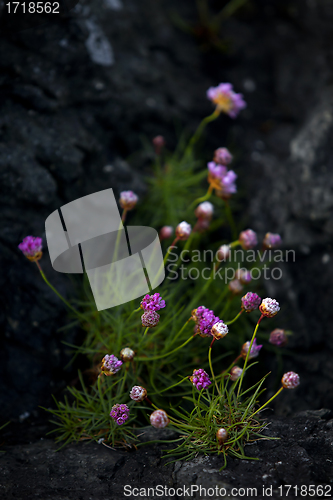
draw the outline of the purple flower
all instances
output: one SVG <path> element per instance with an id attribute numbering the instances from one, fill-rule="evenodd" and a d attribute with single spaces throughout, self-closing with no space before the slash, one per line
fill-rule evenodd
<path id="1" fill-rule="evenodd" d="M 120 193 L 120 197 L 119 202 L 120 206 L 125 210 L 131 210 L 134 208 L 138 201 L 138 196 L 132 191 L 124 191 Z"/>
<path id="2" fill-rule="evenodd" d="M 149 294 L 145 295 L 142 301 L 141 300 L 141 305 L 140 307 L 146 311 L 157 311 L 165 307 L 165 300 L 163 300 L 159 293 L 156 293 L 150 296 Z"/>
<path id="3" fill-rule="evenodd" d="M 256 246 L 258 242 L 256 233 L 252 230 L 251 229 L 247 229 L 247 230 L 241 232 L 239 236 L 239 242 L 243 249 L 245 250 L 252 249 Z"/>
<path id="4" fill-rule="evenodd" d="M 216 195 L 221 198 L 225 200 L 230 199 L 231 195 L 237 192 L 237 188 L 235 182 L 237 175 L 234 171 L 230 170 L 221 178 L 220 183 L 220 189 L 216 191 Z"/>
<path id="5" fill-rule="evenodd" d="M 144 387 L 140 386 L 133 386 L 130 392 L 130 398 L 135 401 L 141 402 L 145 399 L 147 395 L 147 391 Z"/>
<path id="6" fill-rule="evenodd" d="M 287 389 L 292 389 L 296 388 L 299 384 L 300 382 L 300 378 L 298 374 L 294 372 L 291 371 L 284 374 L 281 381 L 283 387 Z"/>
<path id="7" fill-rule="evenodd" d="M 287 334 L 286 336 L 285 330 L 277 328 L 270 333 L 269 341 L 270 343 L 279 347 L 282 347 L 286 345 L 288 341 Z"/>
<path id="8" fill-rule="evenodd" d="M 221 83 L 216 87 L 210 87 L 207 92 L 208 99 L 212 101 L 216 106 L 218 110 L 227 114 L 232 118 L 236 118 L 239 112 L 247 106 L 243 98 L 242 94 L 238 94 L 234 92 L 232 84 L 228 83 Z"/>
<path id="9" fill-rule="evenodd" d="M 212 336 L 212 328 L 214 324 L 220 321 L 220 319 L 214 315 L 213 311 L 208 309 L 203 306 L 199 306 L 196 311 L 197 323 L 199 330 L 199 335 L 203 337 L 208 337 Z"/>
<path id="10" fill-rule="evenodd" d="M 207 373 L 202 369 L 198 369 L 193 371 L 193 375 L 190 378 L 190 380 L 195 387 L 199 391 L 208 387 L 212 384 Z"/>
<path id="11" fill-rule="evenodd" d="M 195 215 L 197 218 L 206 219 L 210 220 L 212 217 L 214 212 L 214 208 L 212 204 L 208 201 L 202 203 L 200 203 L 195 210 Z"/>
<path id="12" fill-rule="evenodd" d="M 186 222 L 187 221 L 182 221 L 182 222 L 178 224 L 175 231 L 176 237 L 180 240 L 184 241 L 188 239 L 190 235 L 192 230 L 191 225 Z"/>
<path id="13" fill-rule="evenodd" d="M 254 339 L 251 349 L 248 359 L 252 359 L 258 356 L 261 348 L 262 348 L 262 345 L 257 345 L 256 343 L 256 339 Z M 241 355 L 245 361 L 251 342 L 249 341 L 243 344 L 241 351 Z"/>
<path id="14" fill-rule="evenodd" d="M 153 427 L 158 428 L 165 428 L 170 422 L 170 421 L 167 414 L 164 410 L 158 409 L 153 412 L 150 416 L 150 422 Z"/>
<path id="15" fill-rule="evenodd" d="M 268 249 L 275 248 L 281 245 L 282 241 L 281 237 L 279 234 L 275 234 L 267 232 L 265 236 L 263 242 L 263 246 Z"/>
<path id="16" fill-rule="evenodd" d="M 148 310 L 141 316 L 142 326 L 145 327 L 155 327 L 159 323 L 160 315 L 154 311 L 150 311 Z"/>
<path id="17" fill-rule="evenodd" d="M 250 283 L 252 279 L 251 274 L 251 272 L 244 268 L 243 269 L 239 268 L 240 269 L 237 269 L 235 276 L 243 285 L 246 285 Z"/>
<path id="18" fill-rule="evenodd" d="M 125 404 L 117 404 L 113 406 L 111 410 L 110 415 L 118 425 L 122 425 L 129 417 L 129 407 Z"/>
<path id="19" fill-rule="evenodd" d="M 217 164 L 213 161 L 212 161 L 207 164 L 209 175 L 212 179 L 221 179 L 227 173 L 227 169 L 225 166 Z"/>
<path id="20" fill-rule="evenodd" d="M 18 246 L 18 247 L 27 258 L 32 262 L 37 261 L 42 257 L 42 238 L 38 237 L 28 236 L 23 239 L 23 240 Z"/>
<path id="21" fill-rule="evenodd" d="M 247 294 L 243 296 L 241 300 L 242 304 L 242 308 L 248 313 L 249 313 L 258 308 L 261 302 L 261 298 L 255 293 L 251 292 L 248 292 Z"/>
<path id="22" fill-rule="evenodd" d="M 213 161 L 218 164 L 223 165 L 227 165 L 231 162 L 233 158 L 231 154 L 227 148 L 222 147 L 215 150 L 214 155 Z"/>
<path id="23" fill-rule="evenodd" d="M 260 312 L 265 316 L 270 318 L 273 317 L 279 312 L 280 308 L 279 303 L 274 299 L 270 298 L 266 298 L 264 299 L 263 299 L 261 304 L 259 307 Z"/>
<path id="24" fill-rule="evenodd" d="M 113 355 L 107 355 L 102 359 L 102 363 L 101 370 L 105 375 L 113 375 L 117 373 L 120 369 L 123 363 L 122 361 L 118 360 L 118 358 L 112 354 Z"/>
<path id="25" fill-rule="evenodd" d="M 236 365 L 232 367 L 230 371 L 230 379 L 231 381 L 235 381 L 240 378 L 241 375 L 243 371 L 243 369 Z"/>

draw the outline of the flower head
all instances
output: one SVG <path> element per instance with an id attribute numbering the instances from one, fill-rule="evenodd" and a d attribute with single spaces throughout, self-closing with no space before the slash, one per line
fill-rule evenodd
<path id="1" fill-rule="evenodd" d="M 248 292 L 247 294 L 242 297 L 241 301 L 242 305 L 242 309 L 243 309 L 248 313 L 249 313 L 258 308 L 261 302 L 261 298 L 255 293 L 251 292 Z"/>
<path id="2" fill-rule="evenodd" d="M 135 352 L 131 349 L 128 347 L 124 348 L 120 351 L 120 357 L 123 362 L 127 362 L 132 361 L 135 355 Z"/>
<path id="3" fill-rule="evenodd" d="M 39 261 L 42 256 L 42 238 L 38 237 L 28 236 L 23 239 L 23 240 L 18 246 L 18 247 L 27 258 L 32 262 Z"/>
<path id="4" fill-rule="evenodd" d="M 213 311 L 208 309 L 203 306 L 197 308 L 196 312 L 198 331 L 199 335 L 203 337 L 208 337 L 212 336 L 212 328 L 214 324 L 220 321 L 218 317 L 216 317 Z"/>
<path id="5" fill-rule="evenodd" d="M 153 427 L 158 428 L 165 428 L 170 422 L 170 421 L 167 414 L 164 410 L 158 409 L 153 412 L 150 416 L 150 422 Z"/>
<path id="6" fill-rule="evenodd" d="M 224 443 L 228 438 L 228 433 L 226 429 L 224 428 L 219 428 L 216 434 L 216 437 L 219 443 L 220 444 Z"/>
<path id="7" fill-rule="evenodd" d="M 202 369 L 193 370 L 193 374 L 190 378 L 190 380 L 195 387 L 199 391 L 208 387 L 212 384 L 207 373 Z"/>
<path id="8" fill-rule="evenodd" d="M 236 365 L 232 367 L 230 371 L 230 377 L 231 381 L 235 381 L 239 379 L 243 371 L 243 369 Z"/>
<path id="9" fill-rule="evenodd" d="M 237 175 L 234 171 L 230 170 L 220 179 L 220 188 L 216 191 L 216 195 L 221 198 L 225 200 L 228 200 L 231 196 L 233 194 L 237 192 L 237 188 L 235 183 L 237 176 Z"/>
<path id="10" fill-rule="evenodd" d="M 110 415 L 118 425 L 122 425 L 129 417 L 129 407 L 125 404 L 117 404 L 113 406 L 111 410 Z"/>
<path id="11" fill-rule="evenodd" d="M 277 328 L 273 330 L 270 334 L 269 341 L 270 343 L 279 347 L 282 347 L 286 345 L 288 341 L 287 334 L 286 336 L 285 330 Z"/>
<path id="12" fill-rule="evenodd" d="M 250 283 L 252 279 L 251 272 L 244 268 L 245 269 L 237 269 L 235 277 L 244 285 L 246 285 Z"/>
<path id="13" fill-rule="evenodd" d="M 247 229 L 247 230 L 241 232 L 239 236 L 239 240 L 240 244 L 244 250 L 252 249 L 256 246 L 258 242 L 256 233 L 252 230 L 251 229 Z"/>
<path id="14" fill-rule="evenodd" d="M 299 384 L 300 382 L 300 378 L 298 374 L 294 372 L 291 371 L 284 374 L 281 381 L 283 387 L 287 389 L 292 389 L 296 388 Z"/>
<path id="15" fill-rule="evenodd" d="M 279 303 L 274 299 L 270 298 L 266 298 L 264 299 L 263 299 L 261 304 L 259 307 L 260 312 L 265 316 L 270 318 L 275 316 L 278 312 L 280 309 Z"/>
<path id="16" fill-rule="evenodd" d="M 219 261 L 223 261 L 227 259 L 229 257 L 230 253 L 230 245 L 224 245 L 220 246 L 217 252 L 217 258 Z"/>
<path id="17" fill-rule="evenodd" d="M 125 210 L 131 210 L 134 208 L 138 201 L 138 196 L 132 191 L 124 191 L 120 193 L 120 197 L 119 202 L 120 206 Z"/>
<path id="18" fill-rule="evenodd" d="M 229 330 L 227 325 L 221 320 L 217 322 L 212 326 L 211 332 L 214 338 L 218 340 L 226 336 Z"/>
<path id="19" fill-rule="evenodd" d="M 210 87 L 207 92 L 208 99 L 212 101 L 216 106 L 219 111 L 228 114 L 232 118 L 236 118 L 239 112 L 247 106 L 243 98 L 242 94 L 238 94 L 234 92 L 232 84 L 228 83 L 221 83 L 216 87 Z"/>
<path id="20" fill-rule="evenodd" d="M 267 232 L 265 236 L 263 242 L 263 247 L 267 249 L 277 248 L 277 247 L 281 245 L 282 241 L 281 237 L 279 234 L 275 234 Z"/>
<path id="21" fill-rule="evenodd" d="M 208 201 L 207 201 L 198 205 L 198 206 L 195 211 L 195 216 L 200 219 L 206 219 L 210 220 L 212 217 L 214 212 L 214 208 L 212 204 Z"/>
<path id="22" fill-rule="evenodd" d="M 227 148 L 223 147 L 222 147 L 215 150 L 214 155 L 213 161 L 218 164 L 223 165 L 227 165 L 232 162 L 233 157 Z"/>
<path id="23" fill-rule="evenodd" d="M 130 392 L 130 398 L 135 401 L 140 402 L 141 402 L 145 399 L 147 395 L 147 391 L 144 387 L 140 386 L 133 386 Z"/>
<path id="24" fill-rule="evenodd" d="M 160 231 L 159 234 L 160 240 L 162 240 L 170 238 L 173 234 L 174 230 L 172 226 L 163 226 Z"/>
<path id="25" fill-rule="evenodd" d="M 118 358 L 112 354 L 113 355 L 105 355 L 103 359 L 102 358 L 101 372 L 108 376 L 116 374 L 120 369 L 123 363 Z"/>
<path id="26" fill-rule="evenodd" d="M 159 135 L 155 137 L 154 137 L 152 141 L 155 151 L 156 155 L 160 155 L 162 150 L 166 143 L 166 142 L 163 136 Z"/>
<path id="27" fill-rule="evenodd" d="M 214 160 L 210 162 L 209 161 L 207 165 L 208 169 L 208 180 L 210 181 L 214 179 L 218 179 L 219 180 L 224 176 L 226 175 L 227 171 L 227 170 L 226 166 L 218 164 L 216 164 Z"/>
<path id="28" fill-rule="evenodd" d="M 163 300 L 159 293 L 156 293 L 150 296 L 149 294 L 145 295 L 141 302 L 141 303 L 140 307 L 146 311 L 157 311 L 165 307 L 165 300 Z"/>
<path id="29" fill-rule="evenodd" d="M 256 339 L 254 339 L 251 349 L 248 359 L 252 359 L 258 356 L 261 348 L 262 348 L 262 345 L 257 345 L 256 343 Z M 244 343 L 241 350 L 241 355 L 243 358 L 245 360 L 250 347 L 251 342 L 249 341 L 248 341 Z"/>
<path id="30" fill-rule="evenodd" d="M 160 315 L 154 311 L 147 311 L 141 316 L 142 326 L 145 327 L 155 327 L 159 323 Z"/>
<path id="31" fill-rule="evenodd" d="M 186 222 L 187 221 L 183 221 L 177 225 L 175 232 L 176 236 L 178 239 L 183 241 L 188 239 L 191 233 L 192 229 L 191 230 L 191 225 Z"/>
<path id="32" fill-rule="evenodd" d="M 235 280 L 230 281 L 228 285 L 229 290 L 234 294 L 239 294 L 242 292 L 243 288 L 243 286 L 239 279 L 233 279 Z"/>

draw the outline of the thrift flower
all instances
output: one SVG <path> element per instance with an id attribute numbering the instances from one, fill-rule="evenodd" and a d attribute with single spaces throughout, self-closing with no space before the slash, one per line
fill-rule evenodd
<path id="1" fill-rule="evenodd" d="M 217 252 L 217 258 L 219 261 L 223 261 L 227 259 L 229 257 L 230 253 L 230 245 L 224 245 L 220 246 Z"/>
<path id="2" fill-rule="evenodd" d="M 178 239 L 183 241 L 188 239 L 191 233 L 192 229 L 191 230 L 191 225 L 184 221 L 183 221 L 177 225 L 175 233 Z"/>
<path id="3" fill-rule="evenodd" d="M 228 200 L 231 196 L 233 194 L 237 192 L 237 188 L 235 183 L 237 176 L 234 171 L 230 170 L 220 179 L 220 189 L 216 190 L 216 195 L 221 198 L 225 200 Z"/>
<path id="4" fill-rule="evenodd" d="M 145 327 L 155 327 L 159 323 L 160 315 L 154 311 L 147 311 L 141 316 L 142 326 Z"/>
<path id="5" fill-rule="evenodd" d="M 208 169 L 208 181 L 211 182 L 215 179 L 221 179 L 227 173 L 227 169 L 224 165 L 217 164 L 213 161 L 210 162 L 209 161 L 207 165 Z"/>
<path id="6" fill-rule="evenodd" d="M 174 230 L 172 226 L 163 226 L 160 231 L 159 236 L 160 236 L 160 240 L 162 240 L 170 238 L 173 234 Z"/>
<path id="7" fill-rule="evenodd" d="M 198 319 L 197 324 L 199 329 L 198 334 L 203 337 L 208 337 L 212 336 L 212 328 L 214 324 L 221 320 L 215 316 L 213 311 L 208 309 L 201 305 L 196 311 L 196 315 Z"/>
<path id="8" fill-rule="evenodd" d="M 153 412 L 150 416 L 150 422 L 153 427 L 158 428 L 165 428 L 170 422 L 166 412 L 164 410 L 158 409 Z"/>
<path id="9" fill-rule="evenodd" d="M 134 208 L 138 201 L 138 196 L 132 191 L 124 191 L 120 193 L 120 197 L 119 202 L 120 206 L 125 210 L 131 210 Z"/>
<path id="10" fill-rule="evenodd" d="M 208 387 L 212 384 L 207 373 L 202 369 L 197 369 L 199 370 L 193 370 L 193 374 L 190 378 L 190 380 L 195 387 L 199 391 Z"/>
<path id="11" fill-rule="evenodd" d="M 233 157 L 227 148 L 222 147 L 215 150 L 214 155 L 213 161 L 218 164 L 223 165 L 227 165 L 232 162 Z"/>
<path id="12" fill-rule="evenodd" d="M 129 394 L 131 399 L 138 402 L 142 402 L 146 397 L 147 395 L 147 391 L 144 387 L 140 386 L 133 386 Z"/>
<path id="13" fill-rule="evenodd" d="M 146 311 L 157 311 L 165 307 L 165 300 L 163 300 L 159 293 L 156 293 L 150 296 L 149 294 L 145 295 L 141 302 L 141 303 L 140 307 Z"/>
<path id="14" fill-rule="evenodd" d="M 265 316 L 270 318 L 275 316 L 278 312 L 280 310 L 279 303 L 274 299 L 268 298 L 264 298 L 266 299 L 263 299 L 261 304 L 259 307 L 260 312 Z"/>
<path id="15" fill-rule="evenodd" d="M 132 361 L 135 355 L 135 352 L 131 349 L 127 347 L 125 348 L 123 348 L 120 352 L 120 357 L 123 362 L 128 362 Z"/>
<path id="16" fill-rule="evenodd" d="M 239 242 L 243 249 L 245 250 L 252 249 L 256 246 L 258 242 L 256 233 L 252 230 L 251 229 L 247 229 L 247 230 L 241 232 L 239 236 Z"/>
<path id="17" fill-rule="evenodd" d="M 122 425 L 129 417 L 129 407 L 125 404 L 117 404 L 113 406 L 111 410 L 110 415 L 115 421 L 118 425 Z"/>
<path id="18" fill-rule="evenodd" d="M 296 388 L 299 384 L 300 382 L 300 378 L 298 374 L 294 372 L 291 371 L 284 374 L 281 381 L 283 387 L 287 389 L 292 389 Z"/>
<path id="19" fill-rule="evenodd" d="M 288 341 L 287 334 L 286 336 L 285 330 L 277 328 L 270 333 L 269 341 L 270 343 L 279 347 L 282 347 L 286 345 Z"/>
<path id="20" fill-rule="evenodd" d="M 238 94 L 234 92 L 232 84 L 228 83 L 222 83 L 215 87 L 210 87 L 207 92 L 207 97 L 215 104 L 218 111 L 223 112 L 227 114 L 232 118 L 236 118 L 239 112 L 247 106 L 243 98 L 243 94 Z"/>
<path id="21" fill-rule="evenodd" d="M 248 292 L 247 294 L 242 297 L 241 301 L 242 305 L 242 309 L 246 310 L 244 311 L 248 313 L 249 313 L 258 308 L 261 302 L 261 298 L 255 293 L 251 292 Z"/>
<path id="22" fill-rule="evenodd" d="M 228 285 L 229 290 L 235 295 L 241 293 L 243 289 L 243 285 L 241 283 L 238 279 L 233 279 L 235 280 L 230 281 Z"/>
<path id="23" fill-rule="evenodd" d="M 31 262 L 35 262 L 41 259 L 42 255 L 42 238 L 38 237 L 28 236 L 23 239 L 23 240 L 18 246 L 18 247 L 22 252 Z"/>
<path id="24" fill-rule="evenodd" d="M 230 379 L 231 381 L 235 381 L 239 379 L 243 371 L 243 369 L 236 365 L 232 367 L 230 371 Z"/>
<path id="25" fill-rule="evenodd" d="M 152 140 L 156 155 L 160 155 L 164 146 L 165 146 L 166 142 L 163 136 L 159 135 Z"/>
<path id="26" fill-rule="evenodd" d="M 281 237 L 279 234 L 275 234 L 267 232 L 265 236 L 263 242 L 263 246 L 264 248 L 269 249 L 275 248 L 281 245 L 282 241 Z"/>
<path id="27" fill-rule="evenodd" d="M 208 201 L 199 204 L 195 211 L 195 216 L 198 218 L 206 219 L 210 220 L 212 217 L 214 212 L 214 208 L 212 204 Z"/>
<path id="28" fill-rule="evenodd" d="M 219 428 L 216 434 L 217 439 L 219 443 L 219 444 L 223 444 L 228 438 L 228 433 L 226 429 L 224 428 Z"/>
<path id="29" fill-rule="evenodd" d="M 262 345 L 257 345 L 256 343 L 256 339 L 254 339 L 250 353 L 248 359 L 252 359 L 258 356 L 261 348 L 262 348 Z M 241 350 L 241 355 L 245 361 L 251 342 L 249 341 L 248 341 L 244 343 Z"/>
<path id="30" fill-rule="evenodd" d="M 218 340 L 226 336 L 229 330 L 227 325 L 222 321 L 220 320 L 214 324 L 211 330 L 213 337 Z"/>
<path id="31" fill-rule="evenodd" d="M 113 355 L 106 355 L 102 360 L 101 371 L 107 376 L 113 375 L 117 373 L 120 369 L 123 363 L 118 358 L 112 354 Z"/>

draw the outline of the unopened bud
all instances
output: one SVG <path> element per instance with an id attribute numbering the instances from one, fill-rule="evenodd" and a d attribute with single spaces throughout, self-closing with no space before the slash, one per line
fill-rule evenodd
<path id="1" fill-rule="evenodd" d="M 230 379 L 231 381 L 235 381 L 239 379 L 243 371 L 243 369 L 236 365 L 232 367 L 230 371 Z"/>
<path id="2" fill-rule="evenodd" d="M 160 231 L 159 234 L 160 240 L 162 240 L 170 238 L 173 234 L 174 230 L 172 226 L 163 226 Z"/>
<path id="3" fill-rule="evenodd" d="M 282 347 L 286 345 L 288 341 L 287 334 L 286 336 L 285 330 L 277 328 L 270 333 L 269 341 L 270 343 L 279 347 Z"/>
<path id="4" fill-rule="evenodd" d="M 234 294 L 239 294 L 241 293 L 243 289 L 243 285 L 241 283 L 238 279 L 233 279 L 235 280 L 230 281 L 228 285 L 229 290 Z"/>
<path id="5" fill-rule="evenodd" d="M 219 443 L 219 444 L 223 444 L 228 438 L 228 433 L 226 429 L 224 428 L 219 428 L 216 434 L 217 439 Z"/>
<path id="6" fill-rule="evenodd" d="M 217 258 L 219 261 L 223 261 L 227 259 L 229 257 L 230 253 L 230 246 L 228 245 L 223 245 L 221 246 L 220 246 L 217 252 Z"/>
<path id="7" fill-rule="evenodd" d="M 155 327 L 159 323 L 160 315 L 154 311 L 147 311 L 141 316 L 142 326 L 145 327 Z"/>
<path id="8" fill-rule="evenodd" d="M 135 352 L 131 349 L 127 347 L 125 348 L 123 348 L 120 352 L 120 357 L 123 362 L 128 362 L 132 361 L 135 355 Z"/>
<path id="9" fill-rule="evenodd" d="M 186 222 L 187 221 L 183 221 L 177 225 L 175 233 L 178 239 L 183 241 L 188 239 L 191 233 L 191 225 Z"/>
<path id="10" fill-rule="evenodd" d="M 287 389 L 292 389 L 296 388 L 299 384 L 300 382 L 300 378 L 298 374 L 294 372 L 291 371 L 284 374 L 281 381 L 283 387 Z"/>
<path id="11" fill-rule="evenodd" d="M 219 321 L 213 325 L 211 331 L 212 334 L 214 338 L 218 340 L 226 336 L 229 330 L 228 331 L 228 327 L 223 321 Z"/>
<path id="12" fill-rule="evenodd" d="M 153 427 L 158 428 L 165 428 L 170 422 L 170 421 L 167 414 L 164 410 L 158 409 L 153 412 L 150 416 L 150 422 Z"/>
<path id="13" fill-rule="evenodd" d="M 130 392 L 130 398 L 135 401 L 140 402 L 141 402 L 145 399 L 147 395 L 147 391 L 144 387 L 140 386 L 133 386 Z"/>

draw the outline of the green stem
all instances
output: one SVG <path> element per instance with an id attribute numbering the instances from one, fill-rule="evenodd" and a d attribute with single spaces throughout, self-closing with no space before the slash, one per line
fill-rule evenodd
<path id="1" fill-rule="evenodd" d="M 183 378 L 183 379 L 176 383 L 172 385 L 167 388 L 162 390 L 157 393 L 156 393 L 157 394 L 159 394 L 169 390 L 172 388 L 177 386 L 184 382 L 184 381 L 189 379 L 189 377 L 187 376 Z M 154 393 L 150 395 L 155 395 L 155 394 L 155 393 Z"/>
<path id="2" fill-rule="evenodd" d="M 243 370 L 241 376 L 239 380 L 239 384 L 238 388 L 237 397 L 238 399 L 240 392 L 242 383 L 246 368 L 250 354 L 255 337 L 259 327 L 259 325 L 264 316 L 262 314 L 258 321 L 255 328 L 250 344 L 245 360 L 243 367 Z"/>
<path id="3" fill-rule="evenodd" d="M 206 201 L 210 198 L 213 191 L 213 187 L 210 185 L 205 195 L 194 200 L 188 209 L 190 211 L 194 209 L 199 203 Z"/>
<path id="4" fill-rule="evenodd" d="M 140 357 L 136 358 L 136 361 L 152 361 L 154 360 L 163 358 L 168 356 L 172 354 L 183 347 L 187 344 L 193 339 L 195 335 L 192 335 L 188 340 L 178 347 L 171 351 L 165 354 L 157 356 L 149 357 L 151 358 Z"/>
<path id="5" fill-rule="evenodd" d="M 226 322 L 224 323 L 227 325 L 229 325 L 235 322 L 236 320 L 237 322 L 237 320 L 243 312 L 243 308 L 236 316 L 233 320 Z"/>
<path id="6" fill-rule="evenodd" d="M 163 266 L 161 267 L 164 267 L 167 261 L 169 255 L 172 248 L 175 247 L 176 243 L 180 240 L 178 239 L 180 238 L 176 237 L 171 245 L 169 246 L 163 261 Z"/>
<path id="7" fill-rule="evenodd" d="M 276 397 L 280 394 L 283 389 L 283 387 L 281 387 L 276 393 L 276 394 L 272 396 L 269 400 L 256 411 L 251 415 L 251 418 L 257 413 L 260 411 L 270 403 Z"/>
<path id="8" fill-rule="evenodd" d="M 205 117 L 199 125 L 197 129 L 192 137 L 189 142 L 189 144 L 185 152 L 185 154 L 191 150 L 197 142 L 201 136 L 208 123 L 209 123 L 215 120 L 219 117 L 220 113 L 220 111 L 216 108 L 212 114 Z"/>
<path id="9" fill-rule="evenodd" d="M 220 397 L 221 397 L 221 394 L 218 385 L 216 381 L 214 372 L 213 370 L 211 357 L 212 347 L 216 339 L 214 338 L 212 342 L 211 343 L 208 354 L 209 365 L 213 380 L 215 385 L 217 389 L 217 391 Z"/>
<path id="10" fill-rule="evenodd" d="M 129 365 L 127 364 L 124 375 L 122 379 L 120 389 L 118 393 L 120 395 L 122 395 L 124 388 L 125 383 L 127 376 L 129 368 Z"/>
<path id="11" fill-rule="evenodd" d="M 230 207 L 230 205 L 228 201 L 225 201 L 226 213 L 227 217 L 230 227 L 232 234 L 233 239 L 235 239 L 236 241 L 237 235 L 237 230 L 232 213 Z"/>
<path id="12" fill-rule="evenodd" d="M 127 320 L 128 321 L 134 313 L 141 311 L 142 309 L 140 306 L 139 308 L 132 311 L 128 317 Z"/>
<path id="13" fill-rule="evenodd" d="M 74 312 L 77 316 L 86 320 L 85 316 L 83 315 L 69 304 L 63 297 L 50 283 L 47 279 L 38 261 L 36 261 L 36 264 L 39 270 L 42 277 L 45 282 L 52 290 L 65 304 L 68 308 Z"/>
<path id="14" fill-rule="evenodd" d="M 150 327 L 147 327 L 144 332 L 144 335 L 142 336 L 146 336 L 148 332 L 149 328 Z"/>

